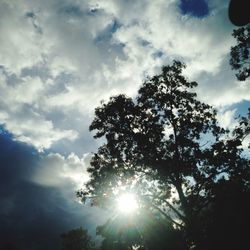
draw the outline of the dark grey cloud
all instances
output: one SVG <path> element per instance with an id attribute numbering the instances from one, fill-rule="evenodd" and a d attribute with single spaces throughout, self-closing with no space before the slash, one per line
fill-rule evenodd
<path id="1" fill-rule="evenodd" d="M 61 245 L 60 234 L 74 228 L 82 226 L 89 229 L 91 234 L 95 234 L 95 227 L 104 219 L 98 218 L 97 213 L 93 208 L 86 207 L 76 202 L 74 196 L 68 197 L 63 193 L 59 187 L 47 186 L 37 184 L 32 181 L 32 177 L 39 167 L 41 168 L 41 162 L 44 156 L 40 154 L 33 148 L 24 144 L 12 140 L 12 136 L 1 128 L 0 139 L 0 228 L 0 249 L 38 250 L 61 249 Z"/>

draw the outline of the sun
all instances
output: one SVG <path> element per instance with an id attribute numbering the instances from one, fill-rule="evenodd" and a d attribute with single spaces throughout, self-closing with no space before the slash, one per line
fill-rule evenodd
<path id="1" fill-rule="evenodd" d="M 119 212 L 127 214 L 131 214 L 135 212 L 138 208 L 138 203 L 135 195 L 131 193 L 125 193 L 121 195 L 117 198 L 117 207 L 119 211 Z"/>

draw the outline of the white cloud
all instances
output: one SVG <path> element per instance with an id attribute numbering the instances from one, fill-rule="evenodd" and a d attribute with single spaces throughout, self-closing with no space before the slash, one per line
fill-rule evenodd
<path id="1" fill-rule="evenodd" d="M 217 108 L 222 109 L 231 105 L 239 103 L 243 101 L 250 101 L 250 80 L 246 80 L 245 82 L 241 82 L 237 81 L 235 76 L 235 72 L 232 72 L 228 63 L 229 61 L 229 56 L 226 56 L 223 61 L 217 73 L 212 75 L 207 73 L 201 74 L 197 79 L 198 83 L 200 83 L 197 90 L 199 97 L 204 101 Z"/>
<path id="2" fill-rule="evenodd" d="M 12 86 L 8 86 L 6 82 L 7 81 L 0 81 L 0 87 L 1 93 L 4 97 L 4 100 L 6 103 L 10 103 L 14 104 L 15 102 L 15 106 L 21 104 L 35 104 L 40 96 L 42 91 L 43 91 L 43 83 L 42 83 L 40 78 L 36 77 L 33 78 L 29 77 L 24 77 L 20 83 L 20 84 Z M 16 108 L 14 107 L 12 106 L 12 108 Z"/>
<path id="3" fill-rule="evenodd" d="M 250 156 L 249 152 L 250 140 L 250 136 L 249 135 L 243 140 L 242 144 L 242 148 L 245 149 L 245 153 L 249 156 Z"/>
<path id="4" fill-rule="evenodd" d="M 89 165 L 90 155 L 86 154 L 81 157 L 79 157 L 73 153 L 65 157 L 57 153 L 52 153 L 48 155 L 43 157 L 42 158 L 39 163 L 39 167 L 36 169 L 32 178 L 32 181 L 40 185 L 59 188 L 64 189 L 70 187 L 70 192 L 75 192 L 76 189 L 80 189 L 83 185 L 89 178 L 86 169 Z"/>
<path id="5" fill-rule="evenodd" d="M 219 112 L 218 113 L 217 118 L 219 123 L 219 127 L 220 126 L 226 129 L 230 129 L 234 128 L 236 124 L 237 124 L 235 119 L 236 117 L 236 109 L 232 109 L 234 110 L 222 110 Z"/>
<path id="6" fill-rule="evenodd" d="M 74 152 L 74 141 L 81 130 L 86 131 L 94 109 L 101 100 L 122 92 L 133 96 L 145 76 L 155 74 L 163 64 L 169 63 L 174 59 L 181 59 L 188 64 L 185 74 L 192 80 L 197 80 L 200 84 L 198 90 L 200 99 L 221 108 L 250 99 L 249 85 L 236 82 L 233 73 L 228 65 L 228 54 L 234 41 L 231 35 L 233 27 L 229 22 L 227 15 L 227 9 L 228 1 L 209 1 L 210 13 L 206 18 L 200 19 L 189 16 L 182 16 L 179 9 L 177 0 L 137 1 L 112 0 L 106 1 L 92 0 L 88 2 L 75 0 L 67 1 L 58 0 L 32 1 L 20 0 L 22 1 L 1 1 L 0 6 L 1 21 L 0 30 L 1 34 L 0 63 L 2 70 L 0 74 L 0 121 L 14 134 L 15 138 L 29 143 L 40 149 L 53 147 L 60 140 L 68 138 Z"/>
<path id="7" fill-rule="evenodd" d="M 5 127 L 14 134 L 16 139 L 33 145 L 39 150 L 43 150 L 45 148 L 49 148 L 54 142 L 65 138 L 73 141 L 79 135 L 76 131 L 69 129 L 61 129 L 55 128 L 53 123 L 51 120 L 47 120 L 39 111 L 39 106 L 44 102 L 43 98 L 44 88 L 43 83 L 39 77 L 26 77 L 20 78 L 18 82 L 12 85 L 7 82 L 7 77 L 3 75 L 0 78 L 0 92 L 2 109 L 0 109 L 0 113 L 1 123 L 5 124 Z"/>
<path id="8" fill-rule="evenodd" d="M 49 148 L 53 143 L 59 140 L 64 139 L 73 140 L 77 138 L 78 134 L 76 131 L 70 130 L 64 130 L 56 129 L 51 121 L 47 121 L 39 115 L 35 113 L 29 114 L 27 119 L 24 113 L 21 112 L 21 115 L 14 120 L 10 119 L 10 117 L 4 117 L 4 112 L 2 118 L 7 130 L 11 131 L 15 135 L 15 139 L 32 145 L 36 147 L 40 152 L 45 148 Z M 1 117 L 1 112 L 0 115 Z"/>
<path id="9" fill-rule="evenodd" d="M 0 6 L 0 11 L 1 21 L 0 30 L 1 34 L 0 39 L 0 63 L 8 70 L 19 75 L 23 67 L 31 67 L 35 64 L 42 60 L 43 53 L 48 53 L 50 47 L 50 43 L 44 41 L 44 37 L 36 30 L 30 21 L 25 15 L 29 8 L 28 3 L 25 3 L 25 1 L 1 1 Z"/>

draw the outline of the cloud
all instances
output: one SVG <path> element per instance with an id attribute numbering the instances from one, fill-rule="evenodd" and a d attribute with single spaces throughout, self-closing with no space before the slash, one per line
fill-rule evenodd
<path id="1" fill-rule="evenodd" d="M 34 27 L 25 13 L 29 8 L 27 3 L 24 1 L 1 1 L 0 6 L 1 26 L 0 31 L 2 35 L 0 39 L 1 46 L 0 51 L 0 61 L 2 66 L 14 73 L 20 74 L 22 69 L 27 67 L 31 67 L 42 60 L 42 55 L 41 50 L 44 53 L 48 53 L 51 44 L 44 42 L 44 38 Z"/>
<path id="2" fill-rule="evenodd" d="M 250 101 L 250 81 L 246 80 L 245 82 L 241 82 L 237 81 L 235 76 L 230 67 L 228 63 L 229 61 L 229 56 L 226 56 L 223 60 L 217 73 L 210 75 L 205 72 L 196 79 L 200 84 L 197 90 L 200 99 L 201 99 L 207 103 L 214 106 L 218 109 L 224 109 L 230 106 L 234 106 L 237 110 L 237 106 L 234 104 L 239 104 L 244 101 Z"/>
<path id="3" fill-rule="evenodd" d="M 166 0 L 136 2 L 119 0 L 80 2 L 76 0 L 66 1 L 23 1 L 1 1 L 1 34 L 0 63 L 1 67 L 0 80 L 0 123 L 4 124 L 7 129 L 13 133 L 16 139 L 33 145 L 40 150 L 55 148 L 60 151 L 68 154 L 77 150 L 79 155 L 90 152 L 85 144 L 80 146 L 80 140 L 91 142 L 87 145 L 93 150 L 95 143 L 89 139 L 88 127 L 93 117 L 93 111 L 102 99 L 107 99 L 112 95 L 123 93 L 134 96 L 145 77 L 157 73 L 162 65 L 170 63 L 174 59 L 180 59 L 188 65 L 185 74 L 192 80 L 196 80 L 199 84 L 198 93 L 200 99 L 218 107 L 229 106 L 249 99 L 249 84 L 238 84 L 228 64 L 230 47 L 235 43 L 231 35 L 233 28 L 227 16 L 228 1 L 207 1 L 208 13 L 201 20 L 188 12 L 183 13 L 178 1 L 164 1 Z"/>
<path id="4" fill-rule="evenodd" d="M 30 143 L 40 149 L 49 148 L 54 142 L 66 138 L 73 140 L 77 138 L 77 130 L 54 127 L 57 121 L 52 114 L 63 108 L 62 114 L 68 118 L 67 112 L 75 109 L 82 113 L 89 111 L 94 99 L 97 105 L 99 98 L 89 98 L 90 92 L 94 93 L 93 88 L 96 84 L 97 73 L 96 64 L 101 67 L 105 56 L 100 53 L 100 48 L 96 45 L 95 40 L 99 32 L 103 30 L 113 22 L 112 18 L 108 18 L 100 13 L 96 16 L 91 14 L 90 6 L 73 2 L 69 3 L 61 1 L 44 1 L 42 6 L 40 1 L 35 1 L 31 4 L 25 1 L 21 1 L 15 6 L 8 2 L 3 2 L 1 8 L 5 14 L 1 16 L 5 25 L 1 28 L 2 37 L 6 36 L 8 42 L 2 42 L 0 62 L 2 66 L 1 83 L 1 98 L 2 102 L 1 113 L 1 121 L 19 140 Z M 110 61 L 112 61 L 111 53 L 109 53 Z M 68 76 L 71 82 L 66 82 Z M 20 117 L 27 118 L 20 121 Z M 32 51 L 38 54 L 33 55 Z"/>
<path id="5" fill-rule="evenodd" d="M 222 110 L 218 113 L 217 118 L 220 126 L 226 129 L 233 129 L 237 124 L 236 119 L 235 121 L 236 115 L 236 109 L 232 109 L 234 110 L 226 110 L 222 111 Z"/>
<path id="6" fill-rule="evenodd" d="M 104 213 L 100 210 L 90 208 L 76 202 L 75 191 L 79 184 L 78 176 L 83 176 L 88 160 L 88 155 L 80 159 L 73 154 L 67 157 L 64 157 L 58 154 L 40 154 L 34 148 L 13 140 L 12 136 L 1 128 L 0 139 L 0 170 L 1 174 L 0 189 L 0 235 L 0 248 L 3 249 L 17 248 L 21 250 L 28 249 L 40 250 L 49 249 L 61 249 L 61 245 L 60 234 L 81 226 L 87 228 L 92 235 L 95 235 L 95 228 L 98 224 L 102 224 L 105 220 Z M 37 173 L 41 173 L 39 179 Z M 62 164 L 61 168 L 58 164 Z"/>
<path id="7" fill-rule="evenodd" d="M 71 185 L 74 193 L 75 193 L 75 190 L 80 189 L 83 185 L 88 179 L 88 176 L 86 170 L 87 166 L 89 165 L 90 155 L 87 154 L 80 158 L 76 155 L 72 153 L 66 157 L 63 156 L 57 153 L 50 153 L 39 162 L 39 167 L 32 178 L 34 182 L 43 186 L 54 187 L 58 187 L 60 188 L 67 185 L 65 184 Z M 73 195 L 75 194 L 70 194 Z"/>
<path id="8" fill-rule="evenodd" d="M 219 111 L 219 122 L 227 127 L 232 127 L 234 123 L 233 117 L 240 112 L 240 106 L 244 101 L 249 107 L 250 95 L 250 82 L 238 83 L 229 65 L 229 56 L 230 48 L 235 42 L 231 35 L 233 28 L 227 16 L 228 1 L 211 0 L 206 2 L 208 7 L 206 15 L 198 19 L 191 11 L 183 12 L 180 7 L 180 1 L 174 0 L 169 1 L 163 0 L 152 1 L 100 0 L 81 1 L 75 0 L 49 0 L 39 1 L 15 0 L 11 1 L 3 0 L 0 3 L 0 44 L 0 123 L 13 134 L 0 133 L 0 166 L 1 170 L 0 193 L 0 224 L 5 226 L 0 228 L 0 232 L 6 242 L 15 242 L 22 249 L 60 249 L 58 234 L 83 224 L 90 228 L 94 232 L 95 222 L 101 218 L 93 218 L 93 214 L 89 208 L 84 208 L 75 202 L 74 192 L 86 179 L 86 170 L 91 152 L 96 150 L 100 142 L 94 142 L 88 129 L 94 114 L 94 109 L 102 99 L 106 100 L 112 95 L 123 93 L 134 96 L 145 77 L 159 72 L 162 65 L 170 63 L 174 59 L 183 60 L 187 65 L 185 75 L 191 80 L 196 80 L 199 84 L 197 90 L 199 99 L 216 107 Z M 95 215 L 102 213 L 98 211 Z"/>

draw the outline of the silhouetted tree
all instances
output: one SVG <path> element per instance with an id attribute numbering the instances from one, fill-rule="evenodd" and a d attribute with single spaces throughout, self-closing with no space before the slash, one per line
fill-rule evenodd
<path id="1" fill-rule="evenodd" d="M 249 186 L 242 185 L 241 181 L 233 179 L 229 180 L 221 179 L 213 188 L 212 192 L 214 197 L 213 201 L 208 209 L 202 215 L 201 219 L 206 226 L 203 227 L 204 233 L 204 238 L 200 245 L 200 249 L 207 250 L 217 249 L 248 250 L 250 243 L 248 229 L 250 221 L 250 203 L 248 202 L 250 198 Z"/>
<path id="2" fill-rule="evenodd" d="M 108 220 L 104 225 L 97 227 L 97 234 L 102 236 L 104 239 L 101 246 L 101 250 L 128 250 L 132 249 L 145 250 L 161 250 L 165 249 L 174 250 L 185 250 L 185 243 L 179 230 L 175 229 L 172 224 L 168 221 L 164 220 L 164 218 L 156 216 L 150 211 L 146 210 L 143 210 L 135 216 L 125 216 L 120 214 Z"/>
<path id="3" fill-rule="evenodd" d="M 238 249 L 247 250 L 250 244 L 250 240 L 247 229 L 250 222 L 250 203 L 248 202 L 250 199 L 250 173 L 249 150 L 242 148 L 242 141 L 250 135 L 250 111 L 247 117 L 242 117 L 239 119 L 239 123 L 232 132 L 233 138 L 227 140 L 225 146 L 229 148 L 226 150 L 224 146 L 219 149 L 219 154 L 222 155 L 222 160 L 226 162 L 223 158 L 225 157 L 231 160 L 231 164 L 223 177 L 212 183 L 209 195 L 211 197 L 209 205 L 200 215 L 199 219 L 203 224 L 203 237 L 199 243 L 200 249 L 206 250 L 217 249 L 230 249 L 234 250 Z M 233 165 L 232 161 L 237 161 L 239 164 Z M 243 158 L 242 155 L 248 156 L 248 160 Z M 224 156 L 223 155 L 227 151 L 230 153 Z"/>
<path id="4" fill-rule="evenodd" d="M 216 118 L 216 111 L 210 106 L 199 101 L 192 89 L 197 86 L 197 82 L 190 82 L 181 74 L 185 65 L 175 60 L 172 65 L 163 67 L 160 74 L 146 80 L 139 90 L 138 95 L 134 100 L 123 95 L 111 97 L 108 103 L 104 103 L 95 110 L 95 117 L 89 129 L 96 131 L 94 138 L 106 137 L 106 141 L 92 157 L 91 166 L 88 170 L 91 177 L 84 190 L 79 191 L 77 195 L 85 199 L 91 196 L 94 200 L 94 204 L 102 206 L 114 206 L 114 201 L 121 189 L 136 193 L 141 209 L 145 209 L 158 218 L 168 221 L 172 227 L 182 233 L 187 249 L 201 249 L 212 236 L 208 228 L 214 226 L 211 222 L 213 213 L 218 213 L 213 208 L 220 205 L 216 202 L 217 193 L 215 192 L 221 180 L 230 181 L 236 180 L 242 188 L 247 190 L 249 186 L 249 160 L 243 156 L 243 151 L 241 147 L 244 136 L 242 124 L 232 133 L 219 127 Z M 167 240 L 161 249 L 173 249 Z M 138 221 L 137 226 L 142 222 Z"/>
<path id="5" fill-rule="evenodd" d="M 80 228 L 78 228 L 70 231 L 61 235 L 62 241 L 62 250 L 93 250 L 94 248 L 94 244 L 91 239 L 92 238 L 88 235 L 88 231 L 84 229 Z"/>
<path id="6" fill-rule="evenodd" d="M 231 48 L 231 54 L 230 63 L 233 70 L 237 70 L 236 76 L 238 80 L 243 81 L 250 76 L 250 24 L 247 25 L 242 27 L 234 30 L 232 36 L 236 39 L 237 43 L 237 45 Z"/>

